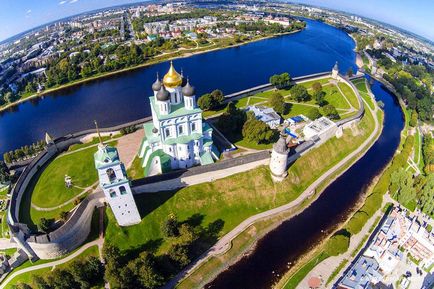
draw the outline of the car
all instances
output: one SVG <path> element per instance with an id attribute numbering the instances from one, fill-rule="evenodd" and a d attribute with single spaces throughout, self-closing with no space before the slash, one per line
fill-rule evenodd
<path id="1" fill-rule="evenodd" d="M 407 278 L 411 277 L 412 275 L 410 271 L 407 271 L 405 275 Z"/>

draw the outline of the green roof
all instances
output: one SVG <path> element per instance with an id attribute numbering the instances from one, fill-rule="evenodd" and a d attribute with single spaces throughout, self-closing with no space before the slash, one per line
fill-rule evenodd
<path id="1" fill-rule="evenodd" d="M 152 162 L 155 157 L 159 157 L 160 159 L 161 169 L 163 173 L 170 171 L 171 167 L 171 157 L 162 150 L 160 149 L 157 150 L 151 153 L 150 157 L 149 157 L 146 165 L 144 168 L 144 172 L 145 176 L 148 176 L 151 165 Z"/>
<path id="2" fill-rule="evenodd" d="M 184 105 L 184 103 L 182 103 L 175 105 L 171 105 L 171 112 L 167 115 L 161 115 L 159 110 L 156 104 L 155 103 L 155 98 L 156 97 L 153 96 L 149 97 L 152 108 L 153 107 L 158 119 L 159 120 L 172 119 L 170 118 L 194 114 L 198 113 L 202 113 L 202 110 L 199 108 L 191 109 L 186 109 Z"/>
<path id="3" fill-rule="evenodd" d="M 211 146 L 213 144 L 213 140 L 211 139 L 204 139 L 203 142 L 203 146 L 207 147 L 205 146 Z"/>
<path id="4" fill-rule="evenodd" d="M 207 152 L 202 153 L 200 157 L 200 161 L 201 165 L 205 165 L 214 163 L 213 159 L 210 152 L 206 151 Z"/>
<path id="5" fill-rule="evenodd" d="M 198 140 L 203 136 L 199 133 L 193 133 L 189 135 L 184 135 L 174 138 L 170 138 L 166 139 L 163 143 L 167 145 L 180 144 L 186 144 L 193 140 Z"/>
<path id="6" fill-rule="evenodd" d="M 159 133 L 156 134 L 152 132 L 154 126 L 153 122 L 148 122 L 143 124 L 146 139 L 148 140 L 148 144 L 149 144 L 161 141 L 160 140 L 160 138 Z"/>
<path id="7" fill-rule="evenodd" d="M 108 165 L 112 165 L 114 163 L 120 162 L 118 152 L 116 148 L 106 145 L 102 145 L 104 146 L 98 145 L 98 150 L 94 155 L 95 166 L 97 169 L 102 168 Z"/>

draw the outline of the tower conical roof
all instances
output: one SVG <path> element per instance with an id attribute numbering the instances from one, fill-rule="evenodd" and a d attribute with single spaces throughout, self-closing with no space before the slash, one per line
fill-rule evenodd
<path id="1" fill-rule="evenodd" d="M 277 153 L 281 153 L 283 154 L 288 152 L 288 148 L 287 146 L 286 139 L 285 135 L 281 134 L 278 140 L 273 146 L 273 150 L 277 152 Z"/>
<path id="2" fill-rule="evenodd" d="M 152 90 L 155 91 L 159 91 L 161 88 L 162 84 L 159 78 L 158 74 L 157 72 L 157 77 L 155 82 L 152 85 Z"/>
<path id="3" fill-rule="evenodd" d="M 182 88 L 182 92 L 184 96 L 188 96 L 189 97 L 195 95 L 195 89 L 194 87 L 190 85 L 189 81 L 188 79 L 186 85 Z"/>
<path id="4" fill-rule="evenodd" d="M 164 85 L 162 85 L 160 89 L 157 93 L 156 95 L 156 99 L 159 101 L 168 101 L 170 97 L 170 94 L 166 89 Z"/>

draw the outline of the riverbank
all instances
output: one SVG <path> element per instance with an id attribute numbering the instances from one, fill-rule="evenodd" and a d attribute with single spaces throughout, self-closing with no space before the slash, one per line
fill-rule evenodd
<path id="1" fill-rule="evenodd" d="M 230 266 L 253 251 L 256 244 L 263 236 L 277 227 L 283 222 L 288 220 L 302 212 L 307 207 L 320 197 L 325 188 L 345 172 L 353 164 L 364 155 L 364 154 L 375 141 L 374 136 L 379 135 L 380 125 L 376 121 L 376 127 L 372 134 L 363 142 L 341 160 L 314 180 L 296 199 L 280 207 L 275 208 L 250 217 L 224 236 L 204 255 L 201 258 L 170 282 L 165 288 L 169 288 L 173 287 L 179 282 L 176 288 L 200 288 L 205 285 Z M 303 156 L 298 162 L 304 161 L 304 158 L 321 158 L 321 147 L 312 152 L 316 155 Z M 291 172 L 294 167 L 290 167 L 288 178 L 295 177 Z M 351 134 L 349 130 L 345 133 Z M 304 167 L 303 163 L 300 167 Z"/>
<path id="2" fill-rule="evenodd" d="M 190 57 L 196 55 L 242 46 L 259 41 L 283 36 L 297 33 L 302 31 L 305 29 L 300 29 L 294 31 L 266 36 L 254 39 L 233 45 L 224 46 L 211 48 L 208 46 L 189 49 L 179 49 L 176 51 L 165 53 L 155 56 L 145 63 L 130 67 L 114 71 L 99 74 L 83 79 L 82 79 L 48 89 L 40 93 L 33 94 L 20 99 L 12 103 L 0 106 L 0 113 L 16 106 L 20 104 L 34 99 L 41 98 L 51 93 L 82 84 L 106 78 L 112 76 L 154 65 L 167 61 Z M 211 46 L 216 45 L 213 42 Z M 192 53 L 191 50 L 195 50 Z"/>

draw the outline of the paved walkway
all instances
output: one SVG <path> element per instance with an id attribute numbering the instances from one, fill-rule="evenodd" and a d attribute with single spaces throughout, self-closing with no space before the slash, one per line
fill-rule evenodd
<path id="1" fill-rule="evenodd" d="M 210 257 L 225 253 L 229 248 L 230 250 L 232 240 L 254 223 L 258 221 L 275 215 L 298 206 L 307 199 L 312 196 L 317 186 L 321 184 L 326 179 L 331 176 L 354 157 L 370 146 L 372 141 L 376 138 L 380 128 L 378 121 L 373 112 L 369 107 L 370 112 L 374 117 L 375 126 L 373 131 L 365 141 L 354 151 L 348 155 L 337 164 L 330 169 L 313 182 L 297 199 L 289 203 L 262 213 L 250 217 L 241 223 L 231 231 L 224 236 L 212 247 L 199 258 L 164 286 L 163 288 L 174 288 L 178 282 L 190 274 L 203 263 L 209 259 Z"/>
<path id="2" fill-rule="evenodd" d="M 17 243 L 11 242 L 11 239 L 7 238 L 0 238 L 0 250 L 3 250 L 13 248 L 17 248 L 19 247 Z"/>

